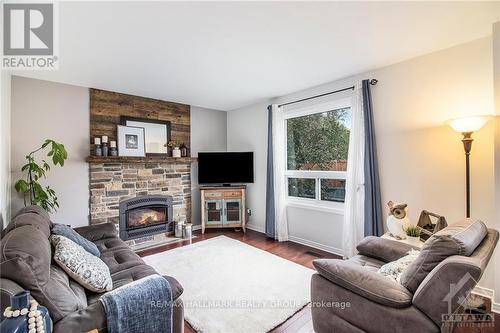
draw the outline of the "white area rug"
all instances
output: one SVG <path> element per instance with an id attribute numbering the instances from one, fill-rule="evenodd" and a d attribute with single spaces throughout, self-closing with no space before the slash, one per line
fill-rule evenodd
<path id="1" fill-rule="evenodd" d="M 182 297 L 185 307 L 185 318 L 198 332 L 209 333 L 250 333 L 267 332 L 285 321 L 310 301 L 310 281 L 313 270 L 284 259 L 236 240 L 223 236 L 219 236 L 211 239 L 142 258 L 160 273 L 175 277 L 185 287 Z"/>

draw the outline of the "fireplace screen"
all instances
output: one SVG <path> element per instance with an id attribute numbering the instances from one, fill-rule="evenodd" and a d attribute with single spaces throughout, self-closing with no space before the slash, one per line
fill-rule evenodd
<path id="1" fill-rule="evenodd" d="M 145 207 L 131 210 L 127 212 L 127 228 L 129 229 L 140 228 L 156 224 L 164 223 L 168 221 L 167 216 L 167 211 L 166 207 Z"/>
<path id="2" fill-rule="evenodd" d="M 119 221 L 119 230 L 121 239 L 126 240 L 138 238 L 166 232 L 172 231 L 173 227 L 172 223 L 173 209 L 173 199 L 171 196 L 159 195 L 146 195 L 120 201 L 119 207 L 120 214 Z"/>

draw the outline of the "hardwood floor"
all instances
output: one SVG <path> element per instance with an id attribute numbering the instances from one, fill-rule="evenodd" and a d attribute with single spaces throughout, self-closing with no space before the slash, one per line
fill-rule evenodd
<path id="1" fill-rule="evenodd" d="M 212 229 L 206 231 L 204 235 L 199 232 L 195 232 L 196 237 L 191 241 L 194 243 L 222 235 L 238 240 L 286 259 L 307 267 L 313 269 L 312 260 L 319 258 L 340 258 L 340 257 L 330 253 L 292 242 L 278 242 L 268 238 L 263 234 L 248 229 L 246 234 L 232 230 L 222 229 Z M 271 331 L 273 333 L 309 333 L 313 332 L 311 312 L 309 307 L 305 307 L 279 326 Z M 141 256 L 145 256 L 184 246 L 189 245 L 188 240 L 176 243 L 170 244 L 137 252 Z M 195 333 L 196 331 L 191 328 L 187 322 L 185 322 L 185 333 Z"/>
<path id="2" fill-rule="evenodd" d="M 339 256 L 296 243 L 290 242 L 279 242 L 269 239 L 263 234 L 248 229 L 246 234 L 225 229 L 218 230 L 212 229 L 207 231 L 203 236 L 200 232 L 195 232 L 196 237 L 191 241 L 194 243 L 222 235 L 238 240 L 286 259 L 313 269 L 312 260 L 319 258 L 340 258 Z M 314 333 L 310 307 L 305 307 L 279 326 L 272 330 L 270 333 Z M 147 249 L 137 253 L 141 256 L 145 256 L 184 246 L 189 245 L 189 241 L 184 241 L 176 243 L 169 244 L 151 249 Z M 500 322 L 500 315 L 496 315 L 494 327 L 480 329 L 468 327 L 454 329 L 454 333 L 459 333 L 480 332 L 487 333 L 499 332 Z M 185 321 L 185 333 L 196 333 L 196 331 Z"/>

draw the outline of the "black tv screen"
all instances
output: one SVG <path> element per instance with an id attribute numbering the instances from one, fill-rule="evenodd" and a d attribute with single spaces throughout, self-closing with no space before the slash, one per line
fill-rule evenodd
<path id="1" fill-rule="evenodd" d="M 221 184 L 244 183 L 253 183 L 254 179 L 254 171 L 253 152 L 204 152 L 202 153 L 198 153 L 198 184 Z"/>

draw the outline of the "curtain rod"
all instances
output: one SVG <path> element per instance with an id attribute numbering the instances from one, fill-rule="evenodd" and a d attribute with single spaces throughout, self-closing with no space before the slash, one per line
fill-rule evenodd
<path id="1" fill-rule="evenodd" d="M 305 98 L 277 105 L 280 107 L 305 101 L 333 94 L 345 91 L 352 90 L 356 87 L 355 86 L 351 86 L 346 88 L 345 88 L 334 91 L 329 92 Z M 370 85 L 375 85 L 379 82 L 375 79 L 370 79 L 372 80 L 369 80 Z"/>

